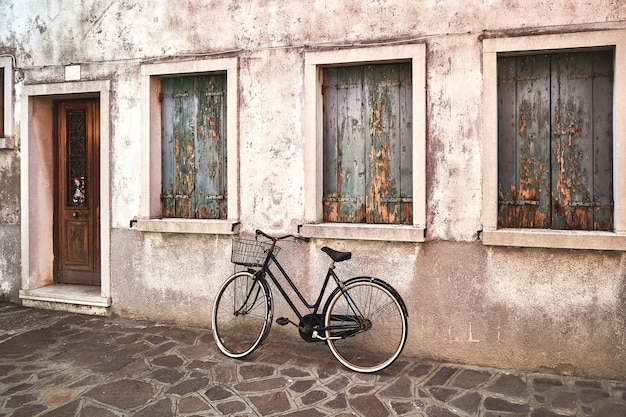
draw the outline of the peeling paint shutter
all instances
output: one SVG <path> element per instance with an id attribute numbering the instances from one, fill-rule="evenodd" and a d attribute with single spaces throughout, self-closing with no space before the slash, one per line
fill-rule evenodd
<path id="1" fill-rule="evenodd" d="M 612 159 L 613 51 L 592 52 L 498 58 L 498 100 L 499 140 L 498 149 L 499 203 L 498 227 L 571 229 L 578 230 L 611 230 L 613 226 L 613 168 Z"/>
<path id="2" fill-rule="evenodd" d="M 324 84 L 324 221 L 345 222 L 365 222 L 365 200 L 366 178 L 364 128 L 362 67 L 347 67 L 339 69 L 326 69 L 323 76 Z"/>
<path id="3" fill-rule="evenodd" d="M 502 227 L 549 228 L 550 189 L 550 98 L 549 59 L 547 55 L 535 55 L 527 57 L 504 58 L 498 59 L 499 131 L 499 219 Z"/>
<path id="4" fill-rule="evenodd" d="M 4 73 L 4 69 L 0 67 L 0 137 L 5 137 L 4 124 Z"/>
<path id="5" fill-rule="evenodd" d="M 226 75 L 195 76 L 162 79 L 162 199 L 163 217 L 198 218 L 210 218 L 217 219 L 226 218 L 226 183 Z"/>
<path id="6" fill-rule="evenodd" d="M 324 222 L 412 224 L 412 121 L 411 63 L 402 63 L 331 68 L 324 69 L 323 77 L 324 113 L 324 188 Z"/>

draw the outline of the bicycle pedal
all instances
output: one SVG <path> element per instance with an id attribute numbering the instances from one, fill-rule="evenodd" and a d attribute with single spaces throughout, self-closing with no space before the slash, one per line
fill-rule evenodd
<path id="1" fill-rule="evenodd" d="M 290 323 L 289 319 L 288 319 L 284 317 L 281 317 L 276 319 L 276 323 L 279 325 L 284 326 Z"/>

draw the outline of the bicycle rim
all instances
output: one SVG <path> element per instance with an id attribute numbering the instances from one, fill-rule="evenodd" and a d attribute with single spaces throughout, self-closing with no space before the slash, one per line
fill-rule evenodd
<path id="1" fill-rule="evenodd" d="M 269 332 L 273 314 L 272 310 L 271 297 L 268 287 L 264 280 L 256 279 L 250 272 L 239 272 L 230 277 L 222 286 L 219 291 L 213 307 L 212 320 L 213 335 L 216 343 L 221 352 L 232 358 L 240 358 L 250 354 L 260 345 Z"/>
<path id="2" fill-rule="evenodd" d="M 326 332 L 327 342 L 331 351 L 338 361 L 348 368 L 354 371 L 368 373 L 380 371 L 395 361 L 400 354 L 406 342 L 407 334 L 407 318 L 403 312 L 399 302 L 393 294 L 382 286 L 369 280 L 347 282 L 344 292 L 336 291 L 329 300 L 325 313 L 325 325 L 329 328 Z"/>

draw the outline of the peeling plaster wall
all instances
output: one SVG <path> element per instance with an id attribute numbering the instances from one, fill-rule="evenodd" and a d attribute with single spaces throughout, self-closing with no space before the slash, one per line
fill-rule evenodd
<path id="1" fill-rule="evenodd" d="M 19 225 L 20 213 L 20 207 L 19 168 L 20 164 L 18 154 L 13 149 L 1 149 L 0 154 L 0 299 L 5 299 L 17 301 L 20 282 L 20 229 Z"/>
<path id="2" fill-rule="evenodd" d="M 0 225 L 0 300 L 6 299 L 14 302 L 18 302 L 18 296 L 20 281 L 19 279 L 20 275 L 20 229 L 19 225 Z"/>
<path id="3" fill-rule="evenodd" d="M 455 240 L 477 240 L 476 232 L 481 229 L 481 182 L 482 178 L 480 128 L 481 114 L 478 110 L 481 105 L 482 80 L 480 63 L 481 59 L 481 46 L 476 36 L 456 35 L 436 38 L 428 43 L 427 70 L 427 121 L 428 125 L 427 146 L 427 236 L 432 239 Z"/>
<path id="4" fill-rule="evenodd" d="M 274 51 L 270 50 L 245 54 L 240 61 L 241 96 L 240 101 L 240 145 L 241 152 L 240 171 L 241 190 L 266 190 L 262 192 L 241 192 L 242 219 L 245 223 L 274 230 L 295 230 L 303 217 L 303 169 L 304 147 L 302 119 L 303 107 L 302 90 L 302 56 L 299 50 Z"/>
<path id="5" fill-rule="evenodd" d="M 410 333 L 405 355 L 497 367 L 626 378 L 624 348 L 626 307 L 625 254 L 621 252 L 551 250 L 486 247 L 478 241 L 482 212 L 482 34 L 524 35 L 620 28 L 626 27 L 626 3 L 613 0 L 530 1 L 380 0 L 318 0 L 305 2 L 254 0 L 246 2 L 179 2 L 174 9 L 168 1 L 138 0 L 49 0 L 2 1 L 0 5 L 0 54 L 13 54 L 17 60 L 15 109 L 20 109 L 19 89 L 26 84 L 63 82 L 63 64 L 81 63 L 81 80 L 111 80 L 111 280 L 112 312 L 119 315 L 209 327 L 211 302 L 224 277 L 231 272 L 229 236 L 141 233 L 128 225 L 140 212 L 141 195 L 140 68 L 142 63 L 226 56 L 239 58 L 239 139 L 239 166 L 241 231 L 246 235 L 258 228 L 285 233 L 293 233 L 304 220 L 304 53 L 308 50 L 358 44 L 415 42 L 426 43 L 426 136 L 427 243 L 419 244 L 325 240 L 286 247 L 283 256 L 306 294 L 312 299 L 328 262 L 319 249 L 324 245 L 354 251 L 353 260 L 337 266 L 343 276 L 369 274 L 387 280 L 399 290 L 410 308 Z M 0 297 L 14 297 L 19 287 L 19 150 L 0 154 Z M 292 329 L 274 327 L 273 332 L 289 331 L 289 337 L 298 337 Z M 26 120 L 16 113 L 14 132 Z M 286 306 L 277 298 L 279 316 Z"/>
<path id="6" fill-rule="evenodd" d="M 20 260 L 19 193 L 19 160 L 17 154 L 12 150 L 0 150 L 0 298 L 17 301 L 20 281 Z"/>

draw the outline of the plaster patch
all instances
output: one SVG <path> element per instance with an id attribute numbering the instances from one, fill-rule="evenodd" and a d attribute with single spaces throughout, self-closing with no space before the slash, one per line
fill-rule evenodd
<path id="1" fill-rule="evenodd" d="M 11 277 L 9 276 L 8 263 L 6 259 L 0 257 L 0 298 L 10 294 L 13 288 L 12 286 Z"/>
<path id="2" fill-rule="evenodd" d="M 554 317 L 561 316 L 571 310 L 594 306 L 605 309 L 614 308 L 619 302 L 621 261 L 618 256 L 587 254 L 582 253 L 578 256 L 572 258 L 572 251 L 556 253 L 532 250 L 521 252 L 492 249 L 488 251 L 485 288 L 486 298 L 489 302 L 523 310 L 540 309 Z"/>
<path id="3" fill-rule="evenodd" d="M 156 233 L 150 233 L 145 235 L 143 259 L 149 259 L 150 262 L 142 262 L 142 272 L 145 279 L 141 281 L 149 292 L 156 292 L 163 298 L 169 293 L 185 294 L 185 296 L 214 293 L 219 286 L 232 272 L 230 262 L 230 240 L 215 238 L 207 238 L 188 239 L 183 235 L 175 235 Z M 209 252 L 214 256 L 205 256 Z"/>
<path id="4" fill-rule="evenodd" d="M 64 67 L 65 73 L 65 81 L 77 81 L 81 79 L 81 66 L 79 65 L 69 65 Z"/>

